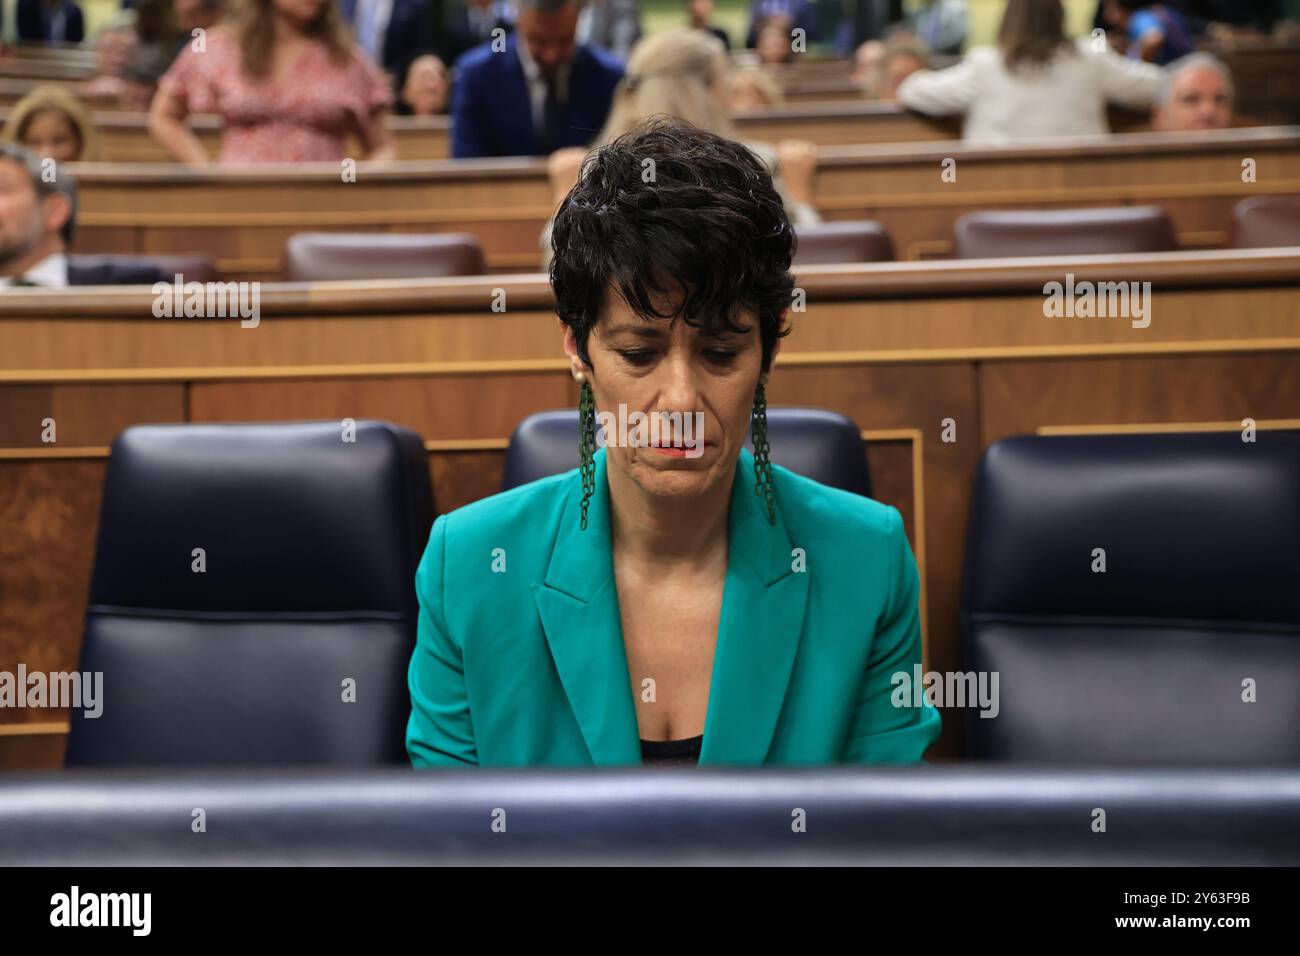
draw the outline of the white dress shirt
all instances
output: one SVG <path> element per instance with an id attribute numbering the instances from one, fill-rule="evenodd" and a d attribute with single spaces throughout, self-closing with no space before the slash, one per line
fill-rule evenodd
<path id="1" fill-rule="evenodd" d="M 66 288 L 68 284 L 67 257 L 62 253 L 54 253 L 31 267 L 22 274 L 21 278 L 37 285 L 50 288 Z M 15 286 L 15 278 L 10 276 L 0 276 L 0 288 Z"/>
<path id="2" fill-rule="evenodd" d="M 1096 52 L 1088 40 L 1079 40 L 1074 54 L 1064 49 L 1041 68 L 1025 66 L 1019 74 L 1007 70 L 1000 50 L 990 47 L 973 48 L 959 64 L 939 71 L 922 70 L 907 77 L 897 89 L 900 104 L 928 115 L 965 114 L 963 140 L 991 146 L 1038 138 L 1102 135 L 1109 133 L 1106 108 L 1110 102 L 1137 109 L 1150 109 L 1157 97 L 1163 81 L 1163 71 L 1155 65 L 1127 59 L 1111 51 Z"/>
<path id="3" fill-rule="evenodd" d="M 393 0 L 357 0 L 354 16 L 358 43 L 375 63 L 382 64 L 384 42 L 392 11 Z"/>

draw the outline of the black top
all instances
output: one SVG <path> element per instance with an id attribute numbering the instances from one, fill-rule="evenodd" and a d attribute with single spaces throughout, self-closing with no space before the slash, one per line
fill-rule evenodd
<path id="1" fill-rule="evenodd" d="M 700 756 L 703 734 L 694 737 L 676 740 L 656 741 L 640 739 L 643 763 L 670 764 L 697 764 Z"/>

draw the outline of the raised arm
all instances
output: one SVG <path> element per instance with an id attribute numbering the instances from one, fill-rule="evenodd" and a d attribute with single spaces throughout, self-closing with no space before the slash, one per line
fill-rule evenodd
<path id="1" fill-rule="evenodd" d="M 969 56 L 958 64 L 942 70 L 921 70 L 906 77 L 900 85 L 897 94 L 899 102 L 907 108 L 929 115 L 946 115 L 963 114 L 969 109 L 977 94 L 976 67 Z"/>
<path id="2" fill-rule="evenodd" d="M 184 103 L 165 88 L 160 88 L 154 95 L 149 114 L 149 129 L 152 136 L 174 159 L 191 166 L 202 167 L 210 165 L 211 160 L 198 138 L 189 130 L 185 123 L 188 111 Z"/>

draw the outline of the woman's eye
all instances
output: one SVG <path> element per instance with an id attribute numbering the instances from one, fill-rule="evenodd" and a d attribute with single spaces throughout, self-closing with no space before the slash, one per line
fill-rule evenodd
<path id="1" fill-rule="evenodd" d="M 645 366 L 649 364 L 653 361 L 654 355 L 653 351 L 641 349 L 642 350 L 619 350 L 619 354 L 627 361 L 631 364 L 637 366 Z"/>

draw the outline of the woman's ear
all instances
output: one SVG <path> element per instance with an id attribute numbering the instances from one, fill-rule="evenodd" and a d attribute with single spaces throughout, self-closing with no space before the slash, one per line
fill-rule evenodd
<path id="1" fill-rule="evenodd" d="M 571 363 L 571 370 L 575 377 L 580 373 L 589 375 L 591 371 L 589 366 L 579 356 L 576 336 L 571 326 L 564 324 L 564 350 Z"/>

